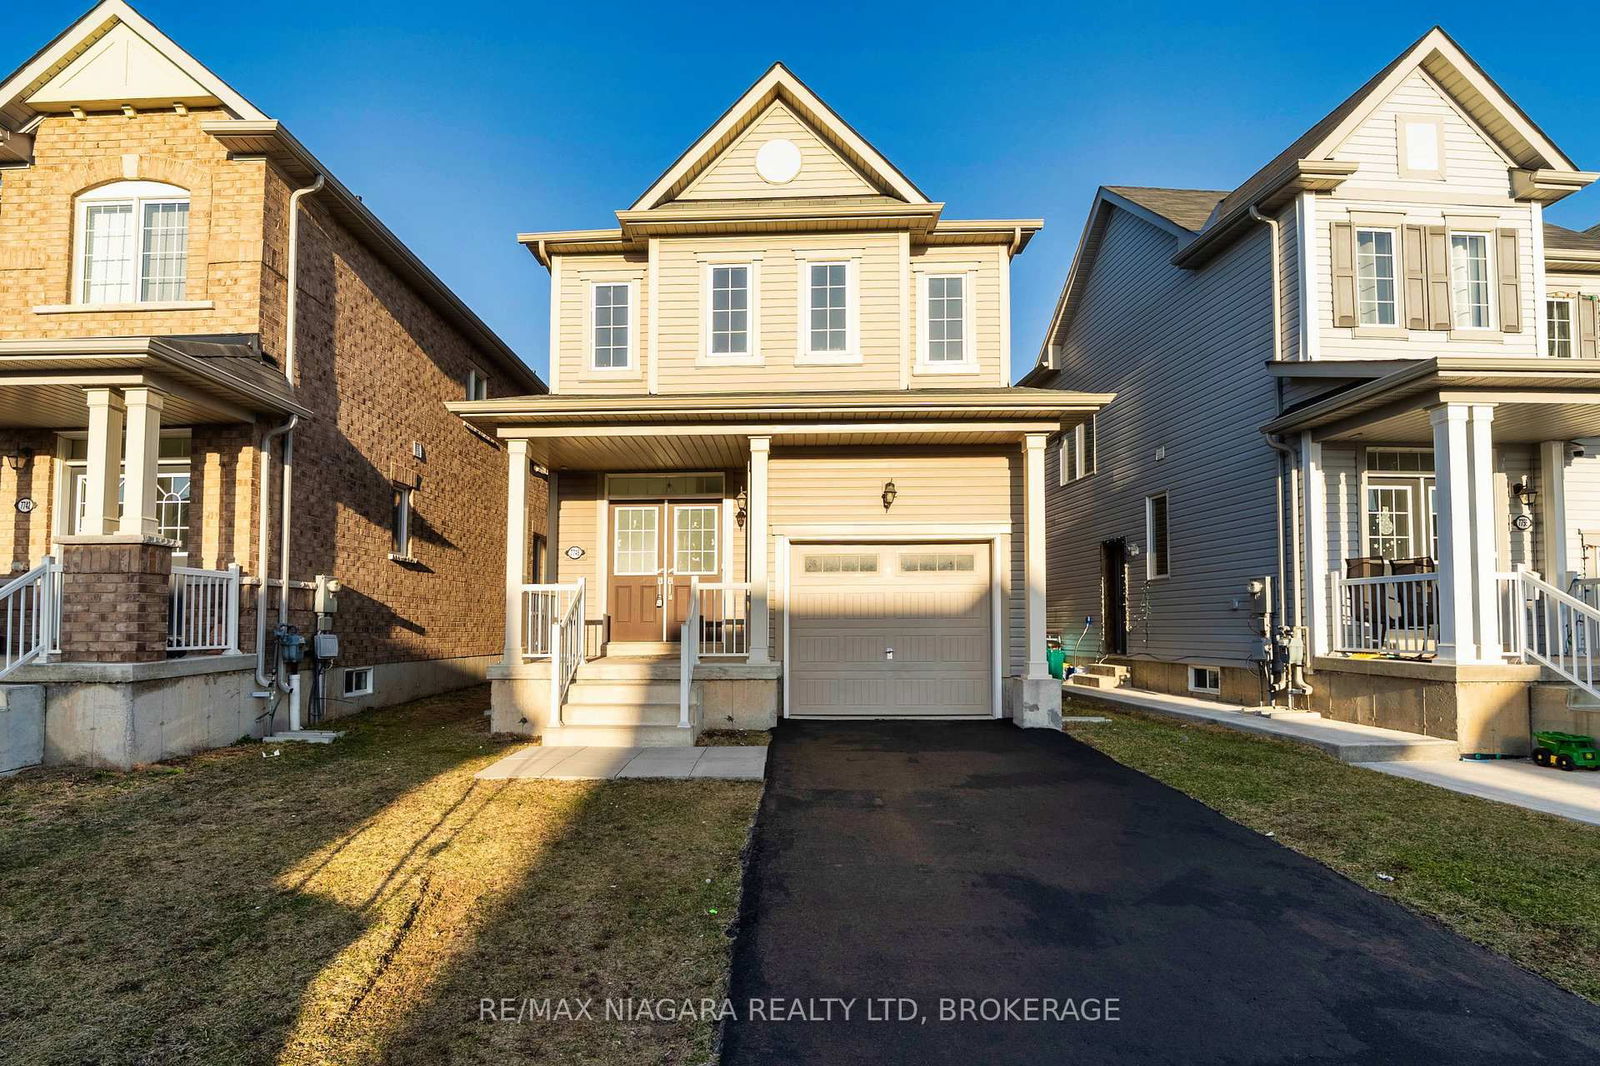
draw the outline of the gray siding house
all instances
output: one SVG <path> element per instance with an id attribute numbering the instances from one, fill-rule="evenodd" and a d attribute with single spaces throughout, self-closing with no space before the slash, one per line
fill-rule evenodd
<path id="1" fill-rule="evenodd" d="M 1600 357 L 1600 228 L 1583 234 L 1545 223 L 1543 208 L 1593 183 L 1446 33 L 1434 28 L 1278 156 L 1232 191 L 1104 187 L 1098 193 L 1028 386 L 1115 391 L 1119 398 L 1092 422 L 1053 441 L 1048 477 L 1048 621 L 1077 661 L 1119 663 L 1135 687 L 1254 705 L 1269 702 L 1458 740 L 1465 752 L 1527 752 L 1529 725 L 1596 732 L 1600 694 L 1600 522 Z"/>

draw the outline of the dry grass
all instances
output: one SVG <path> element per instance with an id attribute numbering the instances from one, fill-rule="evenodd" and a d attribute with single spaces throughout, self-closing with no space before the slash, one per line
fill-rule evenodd
<path id="1" fill-rule="evenodd" d="M 351 720 L 348 735 L 332 747 L 234 748 L 131 773 L 37 770 L 0 783 L 0 1041 L 6 1063 L 277 1063 L 293 1066 L 378 1063 L 680 1063 L 708 1059 L 712 1027 L 697 1023 L 494 1023 L 479 1020 L 479 1000 L 499 997 L 718 996 L 727 975 L 727 927 L 737 903 L 740 852 L 759 796 L 759 784 L 739 782 L 477 782 L 472 775 L 507 749 L 484 732 L 481 691 L 437 698 Z"/>
<path id="2" fill-rule="evenodd" d="M 1342 764 L 1311 749 L 1209 726 L 1083 707 L 1066 713 L 1103 714 L 1113 719 L 1108 724 L 1068 723 L 1067 732 L 1122 762 L 1190 795 L 1237 822 L 1274 836 L 1278 841 L 1415 910 L 1437 918 L 1461 934 L 1590 999 L 1600 1002 L 1600 828 Z"/>
<path id="3" fill-rule="evenodd" d="M 697 739 L 697 746 L 769 746 L 771 741 L 771 730 L 733 730 L 704 730 Z"/>

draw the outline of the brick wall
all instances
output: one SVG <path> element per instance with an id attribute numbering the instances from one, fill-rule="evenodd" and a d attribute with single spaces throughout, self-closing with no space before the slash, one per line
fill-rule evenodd
<path id="1" fill-rule="evenodd" d="M 149 662 L 165 659 L 168 624 L 168 590 L 171 579 L 171 550 L 168 546 L 142 543 L 65 544 L 62 549 L 61 657 L 70 662 Z"/>

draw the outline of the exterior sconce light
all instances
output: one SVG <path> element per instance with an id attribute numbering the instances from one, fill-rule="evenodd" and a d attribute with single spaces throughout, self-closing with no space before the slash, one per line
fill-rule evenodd
<path id="1" fill-rule="evenodd" d="M 747 517 L 748 493 L 742 487 L 736 498 L 736 512 L 735 519 L 737 524 L 741 529 L 746 525 Z"/>
<path id="2" fill-rule="evenodd" d="M 1511 494 L 1524 506 L 1532 507 L 1536 499 L 1536 493 L 1528 476 L 1524 476 L 1511 486 Z"/>
<path id="3" fill-rule="evenodd" d="M 885 510 L 889 510 L 897 497 L 897 490 L 894 482 L 891 480 L 885 483 L 881 496 Z"/>
<path id="4" fill-rule="evenodd" d="M 12 471 L 17 472 L 33 458 L 34 453 L 33 449 L 25 447 L 13 447 L 5 456 L 6 463 Z"/>

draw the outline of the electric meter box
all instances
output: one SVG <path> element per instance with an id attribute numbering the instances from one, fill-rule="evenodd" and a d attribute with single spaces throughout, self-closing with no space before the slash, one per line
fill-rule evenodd
<path id="1" fill-rule="evenodd" d="M 317 659 L 328 660 L 337 659 L 339 652 L 339 641 L 338 634 L 330 632 L 320 632 L 314 635 L 314 653 Z"/>

